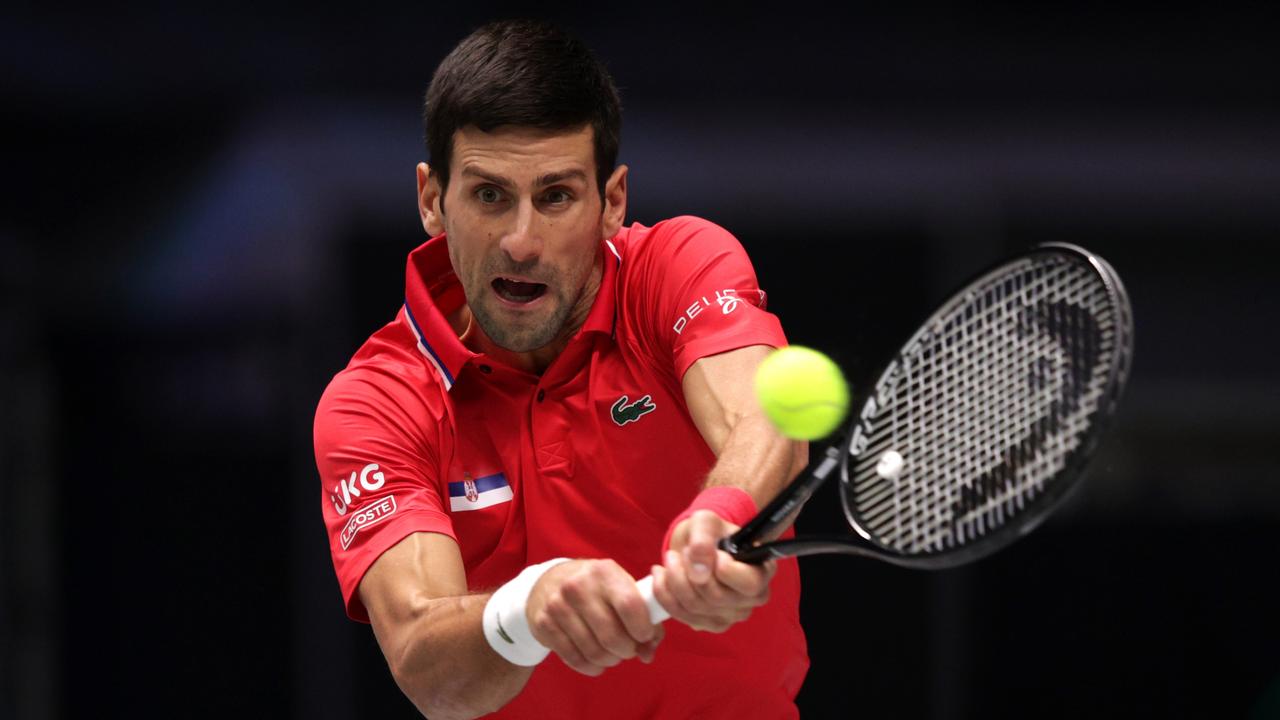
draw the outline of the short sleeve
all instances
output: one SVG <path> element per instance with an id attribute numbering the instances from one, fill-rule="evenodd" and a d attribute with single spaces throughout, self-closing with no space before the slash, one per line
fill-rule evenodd
<path id="1" fill-rule="evenodd" d="M 637 318 L 637 325 L 644 329 L 651 352 L 672 360 L 677 379 L 682 377 L 691 365 L 700 358 L 752 345 L 784 346 L 787 342 L 777 317 L 766 311 L 766 294 L 759 286 L 754 268 L 740 242 L 724 228 L 698 217 L 679 217 L 655 225 L 641 247 L 635 248 L 635 286 L 628 294 L 626 312 Z"/>
<path id="2" fill-rule="evenodd" d="M 358 589 L 363 576 L 380 555 L 413 532 L 438 532 L 457 539 L 439 491 L 435 444 L 427 440 L 441 420 L 426 401 L 392 373 L 366 367 L 345 370 L 333 379 L 319 402 L 314 425 L 314 449 L 321 482 L 321 505 L 334 566 L 350 618 L 368 623 L 368 615 L 359 598 Z"/>

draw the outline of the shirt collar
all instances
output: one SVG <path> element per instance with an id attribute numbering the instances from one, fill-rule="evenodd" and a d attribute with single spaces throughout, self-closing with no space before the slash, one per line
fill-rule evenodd
<path id="1" fill-rule="evenodd" d="M 592 307 L 581 329 L 580 334 L 591 332 L 613 333 L 616 326 L 616 297 L 617 275 L 621 259 L 612 239 L 603 242 L 603 265 L 600 286 Z"/>

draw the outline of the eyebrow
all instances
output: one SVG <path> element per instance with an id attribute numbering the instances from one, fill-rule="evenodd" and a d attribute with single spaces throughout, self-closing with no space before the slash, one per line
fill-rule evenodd
<path id="1" fill-rule="evenodd" d="M 586 173 L 578 168 L 541 175 L 535 179 L 535 186 L 545 186 L 576 178 L 585 184 L 587 180 Z M 515 185 L 513 181 L 503 176 L 491 174 L 469 166 L 461 170 L 461 175 L 478 177 L 496 185 L 507 187 L 511 187 Z"/>

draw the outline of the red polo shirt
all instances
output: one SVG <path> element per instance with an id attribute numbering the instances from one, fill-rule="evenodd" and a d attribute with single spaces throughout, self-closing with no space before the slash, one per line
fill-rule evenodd
<path id="1" fill-rule="evenodd" d="M 639 579 L 657 562 L 667 524 L 695 497 L 716 459 L 688 414 L 680 382 L 686 370 L 699 358 L 754 344 L 783 346 L 785 338 L 776 317 L 767 312 L 753 269 L 739 242 L 725 230 L 699 218 L 681 217 L 647 227 L 634 223 L 605 244 L 602 284 L 583 327 L 540 377 L 518 370 L 465 348 L 445 318 L 466 301 L 441 236 L 430 240 L 409 255 L 405 304 L 394 321 L 374 334 L 330 384 L 318 406 L 314 443 L 322 484 L 322 506 L 337 574 L 351 618 L 368 621 L 357 590 L 364 573 L 381 554 L 413 532 L 440 532 L 458 541 L 471 590 L 493 590 L 528 565 L 556 557 L 611 558 Z M 783 561 L 771 586 L 772 601 L 723 634 L 700 633 L 672 621 L 651 665 L 627 661 L 592 679 L 570 670 L 554 654 L 536 669 L 527 686 L 494 717 L 703 717 L 789 717 L 809 662 L 798 618 L 799 578 L 795 561 Z"/>

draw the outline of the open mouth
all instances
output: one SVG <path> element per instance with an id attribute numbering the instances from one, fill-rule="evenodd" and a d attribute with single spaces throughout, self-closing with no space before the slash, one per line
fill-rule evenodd
<path id="1" fill-rule="evenodd" d="M 497 295 L 510 302 L 517 303 L 529 303 L 541 297 L 547 291 L 547 285 L 540 283 L 525 282 L 499 277 L 491 283 Z"/>

